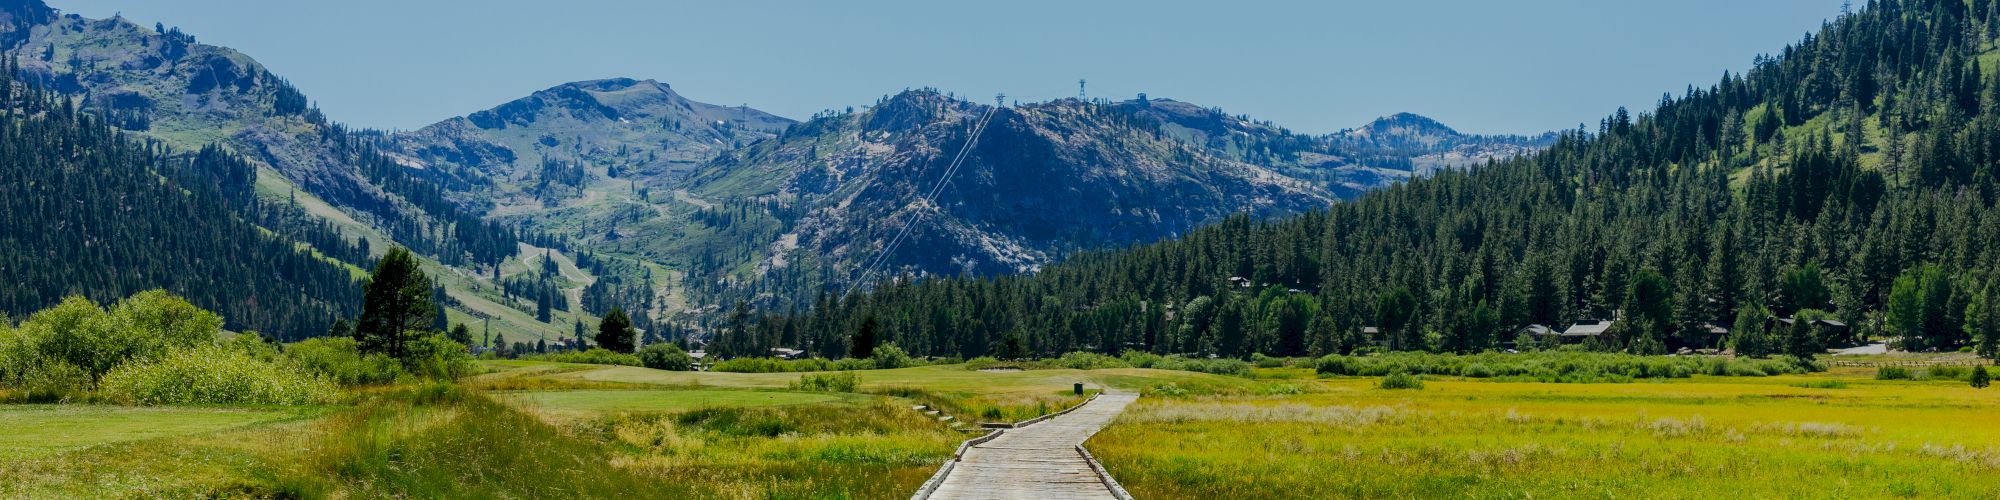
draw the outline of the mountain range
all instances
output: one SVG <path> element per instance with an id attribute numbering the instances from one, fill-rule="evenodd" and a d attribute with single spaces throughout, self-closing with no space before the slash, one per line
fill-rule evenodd
<path id="1" fill-rule="evenodd" d="M 562 84 L 492 108 L 402 133 L 356 130 L 330 120 L 298 89 L 243 53 L 202 43 L 177 29 L 59 13 L 36 0 L 0 0 L 0 40 L 26 79 L 70 96 L 127 132 L 188 152 L 217 145 L 255 165 L 257 196 L 299 207 L 375 256 L 391 245 L 409 246 L 424 256 L 460 322 L 487 320 L 512 337 L 548 337 L 566 329 L 558 326 L 619 304 L 589 297 L 642 297 L 658 320 L 743 299 L 766 305 L 799 304 L 821 290 L 843 290 L 873 276 L 1027 273 L 1072 254 L 1168 238 L 1239 212 L 1265 217 L 1309 211 L 1434 170 L 1472 165 L 1546 148 L 1554 136 L 1474 136 L 1417 115 L 1401 114 L 1328 135 L 1303 134 L 1221 110 L 1167 99 L 1063 100 L 995 107 L 927 89 L 901 91 L 860 110 L 825 113 L 800 122 L 745 107 L 694 102 L 658 81 L 617 78 Z M 519 277 L 565 291 L 565 313 L 527 318 L 538 302 L 506 284 Z M 563 263 L 562 276 L 533 273 L 537 259 Z M 613 283 L 632 288 L 624 292 L 591 291 Z"/>

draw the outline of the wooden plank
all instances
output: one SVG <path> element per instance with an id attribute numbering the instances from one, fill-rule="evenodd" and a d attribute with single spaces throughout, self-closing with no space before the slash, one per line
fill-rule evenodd
<path id="1" fill-rule="evenodd" d="M 1010 500 L 1017 499 L 1047 500 L 1054 499 L 1117 499 L 1111 489 L 1077 450 L 1077 446 L 1108 424 L 1129 404 L 1137 398 L 1136 394 L 1107 392 L 1071 411 L 1030 425 L 1009 429 L 998 437 L 968 449 L 929 497 L 940 499 Z"/>

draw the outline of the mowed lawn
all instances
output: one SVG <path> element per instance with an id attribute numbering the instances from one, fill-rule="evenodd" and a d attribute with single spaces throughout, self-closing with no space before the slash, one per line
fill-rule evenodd
<path id="1" fill-rule="evenodd" d="M 1088 446 L 1134 495 L 1142 498 L 1579 497 L 1709 498 L 1718 497 L 2000 497 L 2000 389 L 1975 390 L 1958 381 L 1874 381 L 1871 370 L 1846 370 L 1831 374 L 1754 378 L 1709 377 L 1616 384 L 1554 384 L 1445 379 L 1428 381 L 1424 390 L 1381 390 L 1375 378 L 1297 380 L 1311 391 L 1304 395 L 1145 397 Z"/>
<path id="2" fill-rule="evenodd" d="M 204 433 L 300 417 L 303 413 L 297 410 L 267 410 L 133 407 L 88 405 L 0 405 L 0 461 L 33 458 L 75 449 L 99 445 Z"/>

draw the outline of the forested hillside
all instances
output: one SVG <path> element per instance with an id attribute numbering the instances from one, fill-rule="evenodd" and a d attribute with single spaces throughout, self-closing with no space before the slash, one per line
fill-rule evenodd
<path id="1" fill-rule="evenodd" d="M 242 159 L 213 148 L 181 155 L 163 145 L 131 139 L 111 126 L 100 113 L 78 109 L 74 100 L 18 81 L 13 58 L 0 63 L 0 282 L 0 311 L 19 316 L 57 303 L 65 296 L 79 294 L 106 302 L 152 288 L 165 288 L 201 306 L 223 312 L 234 330 L 253 330 L 292 340 L 322 333 L 333 318 L 358 313 L 360 300 L 350 270 L 332 257 L 365 262 L 365 251 L 292 207 L 256 200 L 252 194 L 256 171 Z M 301 242 L 309 242 L 325 254 L 302 249 Z"/>
<path id="2" fill-rule="evenodd" d="M 1267 223 L 1240 216 L 1169 242 L 1077 256 L 1030 277 L 904 280 L 869 294 L 822 298 L 811 313 L 740 321 L 720 341 L 753 349 L 793 337 L 825 355 L 843 353 L 848 334 L 871 318 L 881 338 L 922 354 L 975 356 L 1003 347 L 1044 354 L 1080 349 L 1219 354 L 1224 356 L 1344 353 L 1371 347 L 1473 352 L 1516 340 L 1517 328 L 1534 323 L 1561 327 L 1577 319 L 1623 317 L 1595 347 L 1646 352 L 1721 346 L 1747 354 L 1815 352 L 1816 346 L 1849 341 L 1766 329 L 1767 317 L 1837 317 L 1864 334 L 1897 335 L 1909 350 L 1952 349 L 1993 337 L 2000 321 L 2000 212 L 1994 209 L 2000 175 L 2000 79 L 1992 44 L 2000 30 L 2000 7 L 1988 0 L 1892 0 L 1874 2 L 1771 56 L 1759 56 L 1752 71 L 1662 98 L 1655 110 L 1635 115 L 1621 109 L 1591 130 L 1565 131 L 1547 151 L 1469 171 L 1448 171 L 1302 216 Z"/>

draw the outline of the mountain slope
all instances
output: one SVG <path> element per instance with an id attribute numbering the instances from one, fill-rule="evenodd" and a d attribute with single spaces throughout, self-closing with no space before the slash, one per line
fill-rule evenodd
<path id="1" fill-rule="evenodd" d="M 1337 132 L 1328 138 L 1338 150 L 1347 151 L 1362 162 L 1378 167 L 1388 167 L 1423 175 L 1439 169 L 1474 166 L 1490 160 L 1505 159 L 1534 152 L 1545 148 L 1554 142 L 1556 134 L 1551 132 L 1535 136 L 1500 135 L 1496 136 L 1464 134 L 1430 118 L 1410 113 L 1399 113 L 1372 121 L 1360 127 Z"/>
<path id="2" fill-rule="evenodd" d="M 825 117 L 797 126 L 777 140 L 762 142 L 719 158 L 688 179 L 687 188 L 702 197 L 767 199 L 797 217 L 779 217 L 790 222 L 766 268 L 782 267 L 793 261 L 820 261 L 844 282 L 862 277 L 864 260 L 876 258 L 908 220 L 922 217 L 889 259 L 890 269 L 945 274 L 1000 274 L 1030 270 L 1070 252 L 1162 238 L 1230 213 L 1286 214 L 1326 205 L 1342 192 L 1172 139 L 1129 107 L 1062 101 L 999 109 L 953 99 L 934 91 L 910 91 L 889 98 L 866 111 Z M 918 201 L 937 184 L 983 115 L 994 114 L 962 164 L 932 203 Z"/>
<path id="3" fill-rule="evenodd" d="M 747 107 L 725 107 L 686 99 L 661 82 L 620 78 L 566 83 L 487 110 L 449 119 L 410 133 L 397 134 L 394 141 L 410 155 L 427 163 L 457 165 L 478 169 L 494 177 L 517 182 L 536 181 L 544 160 L 582 163 L 593 175 L 635 179 L 648 184 L 663 182 L 727 150 L 770 137 L 794 122 Z"/>
<path id="4" fill-rule="evenodd" d="M 425 256 L 434 275 L 492 276 L 491 271 L 517 252 L 522 235 L 512 228 L 482 219 L 486 200 L 473 194 L 492 182 L 472 169 L 419 168 L 385 148 L 383 134 L 350 130 L 325 118 L 301 92 L 247 56 L 229 49 L 197 43 L 193 36 L 162 26 L 142 27 L 120 19 L 91 19 L 55 12 L 36 0 L 0 0 L 0 30 L 8 44 L 0 47 L 17 60 L 23 78 L 74 97 L 82 108 L 127 132 L 163 143 L 184 155 L 214 147 L 244 159 L 255 171 L 253 196 L 300 208 L 271 211 L 256 203 L 236 204 L 237 212 L 272 233 L 320 235 L 300 240 L 322 255 L 365 268 L 372 257 L 393 245 L 407 246 Z M 555 329 L 547 325 L 499 324 L 508 334 L 532 339 Z M 455 293 L 468 294 L 493 288 L 468 280 L 445 280 Z M 484 312 L 470 310 L 454 319 L 472 321 L 496 317 L 492 308 Z"/>
<path id="5" fill-rule="evenodd" d="M 149 289 L 163 288 L 225 315 L 232 329 L 294 339 L 324 333 L 331 318 L 358 313 L 360 296 L 349 267 L 300 246 L 311 241 L 335 256 L 357 253 L 323 226 L 290 226 L 304 234 L 273 233 L 256 224 L 273 222 L 293 212 L 281 206 L 257 206 L 250 193 L 256 172 L 240 159 L 214 149 L 183 156 L 131 139 L 107 126 L 104 120 L 68 105 L 67 97 L 41 93 L 14 81 L 12 67 L 0 67 L 0 283 L 0 312 L 19 315 L 45 308 L 72 294 L 107 302 Z"/>
<path id="6" fill-rule="evenodd" d="M 1822 355 L 1826 348 L 1892 336 L 1911 351 L 1979 346 L 1990 356 L 2000 348 L 2000 148 L 2000 74 L 1989 62 L 2000 56 L 2000 5 L 1956 0 L 1881 1 L 1834 21 L 1742 75 L 1731 74 L 1635 116 L 1622 109 L 1605 118 L 1596 132 L 1563 131 L 1547 151 L 1477 169 L 1445 171 L 1301 216 L 1263 223 L 1236 217 L 1168 242 L 1077 257 L 1027 278 L 937 280 L 884 286 L 868 296 L 825 302 L 807 316 L 773 319 L 807 326 L 810 349 L 834 356 L 843 351 L 846 331 L 875 320 L 878 339 L 925 355 L 979 356 L 1005 345 L 1048 356 L 1082 348 L 1110 353 L 1128 349 L 1231 357 L 1319 355 L 1385 349 L 1464 352 L 1548 346 L 1520 329 L 1603 317 L 1620 321 L 1583 347 L 1645 354 L 1726 348 L 1741 356 Z M 1853 329 L 1782 326 L 1771 318 L 1833 318 Z M 1393 126 L 1408 142 L 1436 136 Z M 724 338 L 725 342 L 756 346 L 769 338 Z M 1380 129 L 1352 134 L 1376 139 Z"/>

